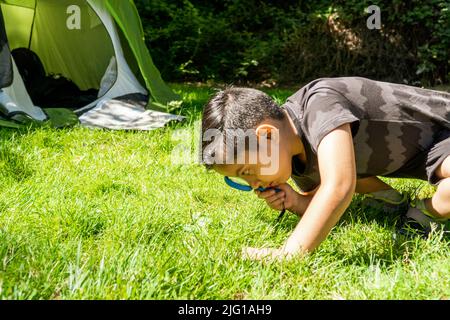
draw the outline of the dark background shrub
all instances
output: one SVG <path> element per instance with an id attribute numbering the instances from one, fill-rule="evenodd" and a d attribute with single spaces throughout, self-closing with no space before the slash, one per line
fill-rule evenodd
<path id="1" fill-rule="evenodd" d="M 318 0 L 310 1 L 204 0 L 135 0 L 143 21 L 147 42 L 156 65 L 167 81 L 201 81 L 212 80 L 224 82 L 262 82 L 278 84 L 300 84 L 319 77 L 358 75 L 375 79 L 419 85 L 434 85 L 450 82 L 450 0 L 370 1 L 347 0 L 331 1 Z M 364 10 L 373 3 L 381 8 L 382 29 L 373 31 L 367 28 L 366 22 L 370 14 Z"/>

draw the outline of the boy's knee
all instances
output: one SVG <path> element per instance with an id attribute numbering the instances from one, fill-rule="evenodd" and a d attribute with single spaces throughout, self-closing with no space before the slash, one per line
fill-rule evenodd
<path id="1" fill-rule="evenodd" d="M 446 219 L 450 218 L 450 178 L 446 178 L 442 180 L 439 183 L 437 191 L 433 197 L 433 198 L 438 197 L 433 201 L 437 201 L 438 202 L 434 202 L 440 207 L 439 213 L 441 218 L 446 218 Z"/>
<path id="2" fill-rule="evenodd" d="M 447 156 L 441 164 L 437 168 L 435 173 L 437 177 L 442 179 L 449 178 L 450 176 L 450 156 Z"/>
<path id="3" fill-rule="evenodd" d="M 441 218 L 446 219 L 450 219 L 450 211 L 441 215 Z"/>
<path id="4" fill-rule="evenodd" d="M 444 194 L 450 198 L 450 178 L 445 178 L 440 181 L 439 180 L 438 188 L 439 192 Z"/>

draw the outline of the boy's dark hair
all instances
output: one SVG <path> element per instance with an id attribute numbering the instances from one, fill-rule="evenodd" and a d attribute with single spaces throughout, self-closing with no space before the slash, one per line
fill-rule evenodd
<path id="1" fill-rule="evenodd" d="M 270 96 L 259 90 L 248 88 L 230 87 L 214 95 L 204 107 L 202 119 L 201 142 L 201 162 L 209 169 L 212 167 L 216 148 L 207 148 L 210 142 L 203 140 L 206 130 L 215 129 L 223 133 L 230 130 L 241 129 L 244 131 L 251 129 L 255 129 L 266 119 L 282 120 L 286 117 L 283 111 Z"/>

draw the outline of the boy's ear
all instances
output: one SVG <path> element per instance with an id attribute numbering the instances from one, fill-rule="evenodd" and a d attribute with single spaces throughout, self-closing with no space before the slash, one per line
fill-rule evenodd
<path id="1" fill-rule="evenodd" d="M 262 124 L 256 128 L 256 134 L 258 138 L 259 139 L 264 137 L 265 138 L 269 140 L 271 140 L 275 142 L 279 142 L 279 131 L 275 126 L 268 124 Z"/>

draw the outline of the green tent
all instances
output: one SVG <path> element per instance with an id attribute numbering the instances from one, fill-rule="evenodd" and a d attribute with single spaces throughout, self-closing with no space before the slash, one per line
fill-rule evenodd
<path id="1" fill-rule="evenodd" d="M 7 93 L 9 99 L 16 103 L 3 103 L 11 108 L 12 113 L 20 109 L 33 118 L 41 120 L 46 116 L 39 107 L 45 108 L 45 105 L 37 105 L 30 93 L 30 84 L 20 78 L 20 70 L 15 62 L 14 49 L 24 48 L 35 53 L 40 60 L 47 75 L 59 75 L 73 82 L 83 92 L 95 93 L 95 97 L 81 107 L 77 108 L 76 112 L 81 113 L 94 107 L 102 100 L 133 95 L 145 96 L 150 108 L 164 107 L 180 98 L 165 84 L 153 62 L 145 43 L 143 29 L 138 13 L 133 0 L 0 0 L 0 6 L 9 47 L 13 54 L 12 63 L 0 63 L 0 78 L 6 74 L 13 74 L 13 83 L 8 87 L 0 88 L 0 92 Z M 6 55 L 1 54 L 2 60 L 7 61 Z M 62 108 L 70 108 L 70 105 L 61 105 Z M 13 72 L 9 71 L 6 66 L 10 66 Z"/>

